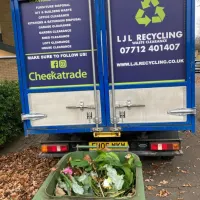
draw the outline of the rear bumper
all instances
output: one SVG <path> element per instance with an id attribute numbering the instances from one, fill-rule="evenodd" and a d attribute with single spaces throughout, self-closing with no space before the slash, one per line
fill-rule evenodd
<path id="1" fill-rule="evenodd" d="M 165 152 L 159 151 L 130 151 L 139 156 L 159 157 L 172 156 L 179 156 L 183 155 L 183 151 L 181 150 L 177 151 L 163 151 Z M 40 152 L 39 157 L 46 158 L 54 157 L 57 158 L 63 157 L 66 154 L 64 153 L 41 153 Z"/>
<path id="2" fill-rule="evenodd" d="M 183 151 L 181 150 L 177 151 L 131 151 L 134 153 L 138 155 L 139 156 L 149 156 L 153 157 L 166 156 L 179 156 L 183 155 Z"/>

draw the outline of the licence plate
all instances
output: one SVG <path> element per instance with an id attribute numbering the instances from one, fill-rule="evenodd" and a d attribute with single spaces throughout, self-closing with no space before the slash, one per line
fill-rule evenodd
<path id="1" fill-rule="evenodd" d="M 107 147 L 118 146 L 123 148 L 109 148 L 113 151 L 122 151 L 127 150 L 128 145 L 129 147 L 128 142 L 124 142 L 124 141 L 122 142 L 89 142 L 89 146 L 94 146 L 98 148 L 90 148 L 90 151 L 99 149 L 103 149 Z"/>

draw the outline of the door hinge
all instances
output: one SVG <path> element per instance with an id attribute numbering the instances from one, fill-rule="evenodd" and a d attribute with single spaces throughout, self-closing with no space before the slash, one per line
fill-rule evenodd
<path id="1" fill-rule="evenodd" d="M 180 109 L 175 109 L 167 112 L 169 113 L 167 114 L 180 116 L 192 115 L 196 115 L 196 108 L 178 108 Z"/>
<path id="2" fill-rule="evenodd" d="M 21 117 L 22 121 L 31 120 L 39 120 L 45 118 L 47 118 L 47 115 L 45 114 L 37 113 L 33 113 L 31 114 L 22 114 Z"/>

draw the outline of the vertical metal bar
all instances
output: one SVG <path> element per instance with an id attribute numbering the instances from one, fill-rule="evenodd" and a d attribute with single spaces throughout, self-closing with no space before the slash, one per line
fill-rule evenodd
<path id="1" fill-rule="evenodd" d="M 191 30 L 191 53 L 192 51 L 191 58 L 191 98 L 192 96 L 191 102 L 192 106 L 190 107 L 194 108 L 196 107 L 195 96 L 195 0 L 191 0 L 191 5 L 192 3 L 191 8 L 192 8 L 191 11 L 191 27 L 192 25 Z M 191 116 L 192 125 L 193 129 L 192 127 L 192 131 L 194 134 L 196 130 L 195 121 L 196 123 L 195 116 L 194 114 L 193 116 Z"/>
<path id="2" fill-rule="evenodd" d="M 117 122 L 116 111 L 115 102 L 116 104 L 115 98 L 115 94 L 114 77 L 114 70 L 113 57 L 112 40 L 112 30 L 111 19 L 111 15 L 110 0 L 108 0 L 108 16 L 109 32 L 109 37 L 110 53 L 110 60 L 111 70 L 111 74 L 112 90 L 112 105 L 113 109 L 112 107 L 113 120 L 114 128 L 117 129 Z"/>
<path id="3" fill-rule="evenodd" d="M 90 34 L 91 44 L 92 62 L 93 78 L 94 90 L 94 94 L 95 110 L 95 119 L 96 127 L 98 130 L 99 118 L 98 103 L 97 92 L 96 75 L 95 65 L 94 48 L 94 41 L 93 32 L 92 15 L 91 0 L 88 0 L 89 7 L 89 11 L 90 27 Z"/>

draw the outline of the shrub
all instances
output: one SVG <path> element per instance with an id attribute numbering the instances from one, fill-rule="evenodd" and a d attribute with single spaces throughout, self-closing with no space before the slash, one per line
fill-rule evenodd
<path id="1" fill-rule="evenodd" d="M 5 81 L 0 83 L 0 146 L 1 146 L 7 142 L 12 140 L 17 136 L 23 133 L 23 125 L 21 119 L 21 110 L 20 97 L 18 83 L 14 81 Z"/>

